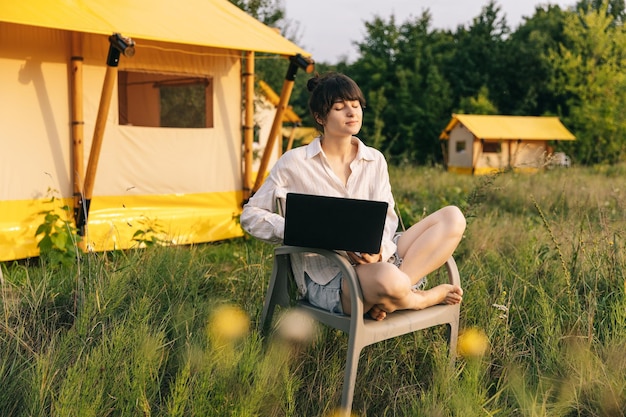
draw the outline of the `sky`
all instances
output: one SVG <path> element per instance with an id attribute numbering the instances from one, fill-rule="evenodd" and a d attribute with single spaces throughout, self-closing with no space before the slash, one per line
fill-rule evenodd
<path id="1" fill-rule="evenodd" d="M 424 10 L 429 10 L 431 15 L 431 29 L 447 29 L 454 30 L 460 25 L 469 26 L 474 18 L 480 15 L 489 0 L 312 0 L 284 0 L 286 17 L 290 22 L 299 46 L 312 54 L 315 61 L 333 64 L 345 57 L 352 62 L 356 57 L 357 52 L 353 41 L 362 41 L 365 33 L 365 22 L 371 22 L 376 15 L 387 21 L 394 14 L 396 25 L 400 25 L 410 18 L 419 18 Z M 510 27 L 515 30 L 523 21 L 523 17 L 532 17 L 537 5 L 553 4 L 565 8 L 576 5 L 576 0 L 495 0 Z"/>

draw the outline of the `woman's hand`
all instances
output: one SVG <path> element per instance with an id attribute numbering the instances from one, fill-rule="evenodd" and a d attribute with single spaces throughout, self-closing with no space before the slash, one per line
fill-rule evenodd
<path id="1" fill-rule="evenodd" d="M 372 254 L 356 252 L 352 252 L 348 251 L 347 254 L 350 260 L 353 264 L 357 265 L 380 262 L 382 259 L 382 253 L 380 252 L 377 254 Z"/>

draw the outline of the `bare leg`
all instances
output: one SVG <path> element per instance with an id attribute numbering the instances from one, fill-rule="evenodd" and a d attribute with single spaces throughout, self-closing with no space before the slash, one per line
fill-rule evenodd
<path id="1" fill-rule="evenodd" d="M 404 259 L 400 269 L 410 277 L 413 285 L 421 278 L 442 266 L 452 254 L 458 245 L 465 231 L 466 223 L 464 216 L 458 208 L 453 206 L 447 206 L 431 214 L 411 227 L 398 239 L 398 254 Z"/>
<path id="2" fill-rule="evenodd" d="M 393 265 L 386 263 L 364 264 L 356 267 L 364 299 L 364 308 L 374 320 L 383 320 L 387 314 L 397 310 L 408 309 L 418 310 L 440 303 L 452 304 L 461 303 L 463 291 L 460 287 L 447 284 L 442 284 L 425 291 L 412 291 L 410 287 L 422 277 L 442 266 L 456 249 L 465 231 L 466 223 L 464 216 L 457 207 L 449 206 L 437 211 L 411 227 L 398 240 L 398 253 L 404 260 L 399 269 Z M 345 313 L 350 314 L 350 296 L 345 284 L 342 293 L 342 305 Z"/>
<path id="3" fill-rule="evenodd" d="M 368 311 L 371 317 L 377 320 L 383 320 L 387 314 L 397 310 L 412 309 L 417 310 L 441 303 L 452 304 L 461 303 L 463 291 L 460 287 L 447 284 L 443 284 L 425 291 L 412 291 L 410 277 L 393 265 L 388 263 L 363 264 L 356 267 L 364 299 L 364 311 Z M 350 296 L 347 286 L 344 281 L 342 296 L 342 304 L 345 314 L 351 314 L 351 303 Z"/>

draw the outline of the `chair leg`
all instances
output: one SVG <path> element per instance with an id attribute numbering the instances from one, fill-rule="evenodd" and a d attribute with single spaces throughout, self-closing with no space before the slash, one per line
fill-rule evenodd
<path id="1" fill-rule="evenodd" d="M 260 321 L 260 329 L 262 334 L 265 335 L 270 328 L 276 305 L 285 305 L 288 301 L 288 296 L 286 288 L 286 281 L 285 277 L 281 275 L 284 271 L 282 264 L 282 258 L 276 258 L 266 294 L 264 305 Z"/>
<path id="2" fill-rule="evenodd" d="M 350 337 L 347 354 L 347 358 L 345 367 L 343 388 L 342 392 L 341 409 L 341 413 L 346 416 L 350 415 L 352 408 L 353 399 L 359 360 L 361 351 L 361 346 L 357 346 L 352 337 Z"/>
<path id="3" fill-rule="evenodd" d="M 265 303 L 262 314 L 260 324 L 261 335 L 266 335 L 270 327 L 275 309 L 276 305 L 271 300 Z"/>
<path id="4" fill-rule="evenodd" d="M 457 346 L 458 338 L 459 324 L 458 320 L 452 320 L 448 325 L 448 340 L 449 352 L 450 364 L 451 368 L 454 368 L 457 352 Z"/>

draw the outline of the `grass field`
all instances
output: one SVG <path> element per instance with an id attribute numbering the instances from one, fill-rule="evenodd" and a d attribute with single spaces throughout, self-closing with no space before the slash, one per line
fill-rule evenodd
<path id="1" fill-rule="evenodd" d="M 456 176 L 435 168 L 391 168 L 393 190 L 406 226 L 447 203 L 460 206 L 468 218 L 467 232 L 456 254 L 465 294 L 461 310 L 461 327 L 486 336 L 488 350 L 482 355 L 459 357 L 453 370 L 447 367 L 444 329 L 435 328 L 365 348 L 361 358 L 353 414 L 363 416 L 626 416 L 626 166 L 550 170 L 536 175 L 519 175 L 511 172 L 485 177 Z M 69 264 L 58 264 L 49 257 L 1 264 L 0 327 L 0 416 L 331 416 L 340 399 L 346 336 L 322 327 L 309 343 L 296 343 L 277 336 L 263 340 L 256 330 L 272 260 L 272 247 L 248 237 L 225 242 L 187 247 L 153 247 L 122 252 L 88 254 Z M 429 280 L 432 285 L 439 279 L 435 273 Z"/>

